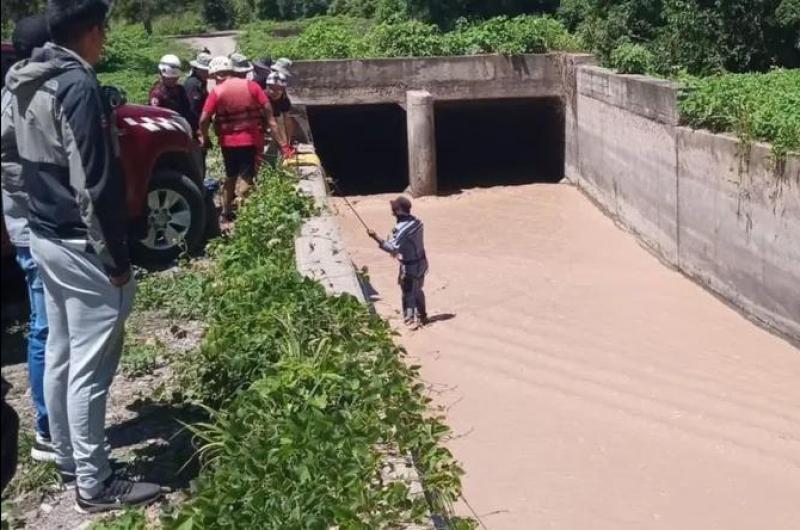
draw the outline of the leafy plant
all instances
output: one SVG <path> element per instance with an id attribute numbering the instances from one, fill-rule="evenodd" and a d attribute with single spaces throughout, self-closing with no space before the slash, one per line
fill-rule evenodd
<path id="1" fill-rule="evenodd" d="M 129 378 L 136 378 L 151 374 L 155 371 L 158 366 L 159 358 L 164 355 L 164 349 L 162 345 L 147 343 L 135 339 L 129 335 L 126 338 L 120 363 L 124 375 Z"/>
<path id="2" fill-rule="evenodd" d="M 90 530 L 144 530 L 147 526 L 147 520 L 143 511 L 139 510 L 129 509 L 119 515 L 117 515 L 110 519 L 106 519 L 95 522 L 91 525 Z"/>
<path id="3" fill-rule="evenodd" d="M 160 16 L 153 21 L 153 33 L 156 35 L 166 35 L 164 36 L 199 34 L 207 31 L 208 26 L 201 14 L 196 11 L 184 11 Z"/>
<path id="4" fill-rule="evenodd" d="M 610 59 L 610 65 L 621 73 L 626 74 L 645 74 L 652 70 L 654 62 L 654 57 L 652 52 L 642 45 L 628 42 L 624 42 L 618 46 L 612 51 Z"/>
<path id="5" fill-rule="evenodd" d="M 373 54 L 385 57 L 412 57 L 444 55 L 445 48 L 442 36 L 437 26 L 411 20 L 397 23 L 382 23 L 375 27 L 368 35 L 369 46 Z"/>
<path id="6" fill-rule="evenodd" d="M 430 417 L 416 367 L 406 366 L 388 325 L 351 296 L 329 297 L 320 285 L 299 275 L 294 266 L 294 237 L 303 219 L 313 212 L 311 200 L 297 192 L 294 179 L 279 170 L 264 169 L 259 187 L 241 209 L 234 237 L 218 241 L 211 250 L 215 266 L 206 273 L 201 300 L 210 327 L 200 351 L 182 359 L 179 368 L 186 398 L 210 408 L 210 422 L 191 427 L 203 446 L 201 453 L 204 466 L 191 499 L 174 515 L 165 516 L 163 523 L 167 529 L 250 528 L 388 528 L 421 518 L 427 508 L 424 498 L 412 496 L 405 484 L 382 481 L 381 456 L 388 450 L 414 453 L 427 486 L 436 494 L 437 510 L 446 511 L 459 494 L 460 471 L 451 454 L 439 444 L 448 431 L 438 418 Z M 150 298 L 148 304 L 181 295 L 175 289 L 165 298 Z M 152 281 L 165 286 L 170 279 L 154 277 Z M 470 528 L 465 520 L 457 528 Z"/>
<path id="7" fill-rule="evenodd" d="M 680 98 L 679 105 L 683 121 L 692 127 L 707 128 L 713 131 L 729 131 L 735 133 L 746 141 L 763 141 L 772 143 L 775 154 L 781 156 L 791 151 L 800 152 L 800 70 L 777 70 L 764 74 L 731 74 L 702 78 L 684 78 L 687 89 Z"/>

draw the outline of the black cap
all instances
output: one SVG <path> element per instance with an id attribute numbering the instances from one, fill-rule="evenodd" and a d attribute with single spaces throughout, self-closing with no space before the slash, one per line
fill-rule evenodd
<path id="1" fill-rule="evenodd" d="M 400 196 L 390 202 L 391 206 L 396 210 L 399 210 L 410 214 L 412 208 L 412 204 L 410 200 L 404 196 Z"/>
<path id="2" fill-rule="evenodd" d="M 270 56 L 266 56 L 262 58 L 254 61 L 253 60 L 253 65 L 257 68 L 263 70 L 269 70 L 273 64 L 273 60 Z"/>
<path id="3" fill-rule="evenodd" d="M 18 60 L 29 58 L 33 50 L 44 45 L 50 38 L 50 34 L 46 18 L 42 13 L 24 18 L 18 21 L 15 26 L 12 37 L 12 41 Z"/>
<path id="4" fill-rule="evenodd" d="M 89 16 L 100 15 L 107 16 L 111 6 L 111 0 L 48 0 L 46 13 L 49 26 L 51 29 L 83 19 Z"/>

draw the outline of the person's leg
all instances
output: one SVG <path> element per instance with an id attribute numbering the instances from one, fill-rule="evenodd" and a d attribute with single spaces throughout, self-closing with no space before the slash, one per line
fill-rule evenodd
<path id="1" fill-rule="evenodd" d="M 415 295 L 417 315 L 421 324 L 427 324 L 428 318 L 426 303 L 426 297 L 424 291 L 424 276 L 416 279 L 415 284 Z"/>
<path id="2" fill-rule="evenodd" d="M 242 180 L 242 184 L 240 190 L 240 199 L 244 200 L 250 192 L 253 185 L 256 174 L 258 163 L 258 147 L 244 147 L 240 149 L 239 174 Z"/>
<path id="3" fill-rule="evenodd" d="M 85 498 L 96 497 L 103 489 L 103 483 L 111 474 L 107 453 L 104 446 L 107 395 L 121 356 L 125 321 L 131 310 L 135 288 L 134 279 L 121 289 L 111 285 L 97 257 L 80 251 L 66 249 L 72 259 L 63 274 L 68 277 L 73 288 L 67 304 L 69 318 L 71 358 L 67 402 L 79 494 Z"/>
<path id="4" fill-rule="evenodd" d="M 58 262 L 61 257 L 56 244 L 31 234 L 31 248 L 32 254 L 37 263 L 44 287 L 45 303 L 49 329 L 45 353 L 45 367 L 43 381 L 45 402 L 48 413 L 50 434 L 54 451 L 56 455 L 56 463 L 59 468 L 70 471 L 74 469 L 73 450 L 69 427 L 70 423 L 67 406 L 67 395 L 70 359 L 70 346 L 66 302 L 67 294 L 59 277 Z"/>
<path id="5" fill-rule="evenodd" d="M 402 293 L 403 316 L 406 323 L 412 323 L 414 320 L 416 304 L 414 289 L 414 279 L 408 276 L 402 276 L 400 282 Z"/>
<path id="6" fill-rule="evenodd" d="M 43 282 L 37 265 L 32 256 L 29 247 L 18 247 L 16 259 L 25 274 L 29 297 L 30 309 L 28 344 L 28 365 L 31 394 L 36 413 L 36 430 L 38 435 L 43 438 L 50 439 L 49 422 L 44 394 L 45 351 L 48 332 L 47 314 L 46 313 Z"/>
<path id="7" fill-rule="evenodd" d="M 226 177 L 223 183 L 223 194 L 222 215 L 227 219 L 232 216 L 233 210 L 233 204 L 235 199 L 236 193 L 237 175 L 238 173 L 235 162 L 235 148 L 223 148 L 221 149 L 225 168 Z"/>

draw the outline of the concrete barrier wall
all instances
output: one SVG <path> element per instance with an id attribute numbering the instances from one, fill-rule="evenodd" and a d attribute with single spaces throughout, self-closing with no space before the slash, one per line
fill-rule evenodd
<path id="1" fill-rule="evenodd" d="M 307 105 L 405 104 L 406 90 L 427 90 L 438 100 L 459 100 L 546 97 L 558 97 L 562 95 L 557 66 L 560 57 L 557 53 L 513 56 L 490 55 L 451 57 L 315 61 L 299 61 L 293 64 L 292 97 L 296 102 Z"/>
<path id="2" fill-rule="evenodd" d="M 591 193 L 603 206 L 624 220 L 651 247 L 660 255 L 672 262 L 677 260 L 676 190 L 675 129 L 678 119 L 674 103 L 677 86 L 636 76 L 618 76 L 607 70 L 592 66 L 579 67 L 577 75 L 577 98 L 579 158 L 576 165 L 584 186 L 591 189 Z"/>
<path id="3" fill-rule="evenodd" d="M 755 145 L 747 151 L 735 138 L 680 127 L 677 105 L 678 85 L 641 76 L 620 75 L 595 66 L 575 65 L 575 121 L 567 130 L 566 177 L 585 191 L 639 237 L 656 254 L 745 311 L 753 317 L 800 341 L 800 161 L 796 156 L 777 168 L 768 145 Z"/>
<path id="4" fill-rule="evenodd" d="M 784 167 L 776 167 L 769 145 L 757 144 L 746 150 L 736 138 L 679 127 L 677 131 L 678 151 L 678 175 L 679 263 L 682 270 L 749 312 L 800 338 L 800 158 L 791 158 Z"/>

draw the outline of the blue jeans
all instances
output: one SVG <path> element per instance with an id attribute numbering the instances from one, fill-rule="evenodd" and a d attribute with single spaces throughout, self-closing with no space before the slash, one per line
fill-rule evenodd
<path id="1" fill-rule="evenodd" d="M 44 287 L 37 264 L 32 257 L 29 247 L 16 247 L 16 258 L 17 262 L 25 274 L 29 297 L 30 305 L 28 344 L 28 360 L 29 378 L 32 397 L 36 411 L 36 429 L 39 434 L 46 437 L 50 437 L 49 421 L 44 394 L 45 348 L 48 335 L 48 323 L 45 305 Z"/>

